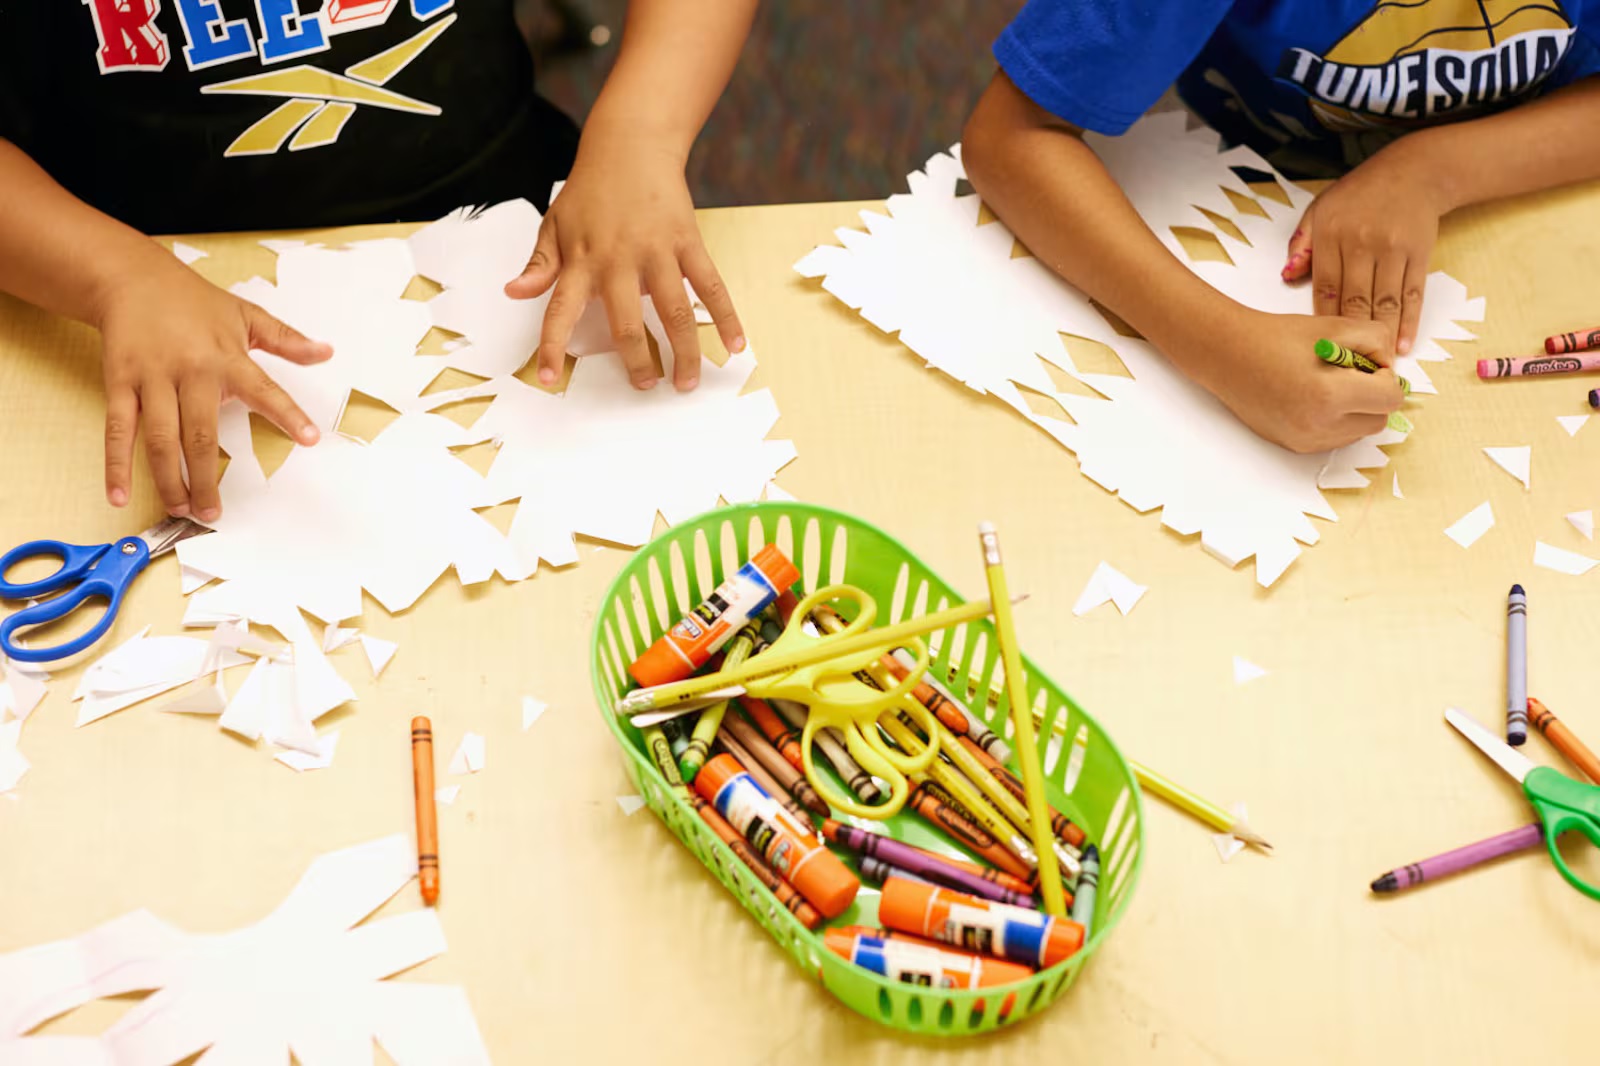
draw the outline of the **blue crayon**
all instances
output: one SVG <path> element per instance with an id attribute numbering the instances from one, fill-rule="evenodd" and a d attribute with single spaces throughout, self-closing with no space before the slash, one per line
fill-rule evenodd
<path id="1" fill-rule="evenodd" d="M 1096 892 L 1100 871 L 1099 851 L 1094 844 L 1088 844 L 1083 852 L 1081 859 L 1081 871 L 1076 885 L 1075 896 L 1070 916 L 1072 920 L 1083 926 L 1085 941 L 1091 936 Z"/>
<path id="2" fill-rule="evenodd" d="M 1526 626 L 1527 605 L 1525 592 L 1521 584 L 1514 584 L 1509 591 L 1507 613 L 1507 698 L 1506 735 L 1508 745 L 1521 747 L 1526 741 L 1528 724 Z"/>

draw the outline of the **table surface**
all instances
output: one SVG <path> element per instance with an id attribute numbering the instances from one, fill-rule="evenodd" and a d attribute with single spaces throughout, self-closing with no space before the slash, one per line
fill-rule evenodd
<path id="1" fill-rule="evenodd" d="M 1581 735 L 1600 738 L 1587 664 L 1600 636 L 1587 579 L 1532 568 L 1534 540 L 1590 552 L 1562 515 L 1599 504 L 1600 427 L 1568 438 L 1553 416 L 1586 412 L 1580 378 L 1479 384 L 1473 358 L 1534 350 L 1540 337 L 1597 318 L 1588 264 L 1600 253 L 1600 188 L 1578 188 L 1451 217 L 1434 260 L 1489 302 L 1479 340 L 1429 370 L 1441 393 L 1414 406 L 1415 436 L 1391 452 L 1406 498 L 1392 496 L 1387 470 L 1366 491 L 1334 493 L 1340 517 L 1269 592 L 1081 477 L 1072 456 L 1014 414 L 938 375 L 789 267 L 868 205 L 839 203 L 704 211 L 701 222 L 783 414 L 774 435 L 794 439 L 800 457 L 779 478 L 793 494 L 880 523 L 971 596 L 983 590 L 973 527 L 987 517 L 1003 530 L 1012 585 L 1033 595 L 1017 616 L 1025 648 L 1138 758 L 1224 804 L 1243 799 L 1278 851 L 1219 862 L 1207 829 L 1154 800 L 1147 804 L 1144 874 L 1126 918 L 1063 1001 L 1015 1030 L 971 1041 L 913 1040 L 852 1014 L 797 968 L 648 812 L 625 818 L 614 800 L 632 789 L 594 705 L 585 664 L 592 610 L 626 554 L 585 548 L 579 566 L 467 591 L 446 579 L 394 618 L 369 600 L 361 624 L 400 649 L 378 684 L 352 647 L 335 654 L 361 699 L 331 716 L 343 735 L 332 769 L 298 776 L 205 720 L 135 707 L 76 731 L 69 700 L 77 670 L 62 673 L 22 736 L 32 767 L 15 802 L 0 801 L 0 952 L 66 936 L 140 906 L 195 932 L 233 929 L 270 911 L 316 854 L 410 828 L 408 717 L 432 714 L 443 762 L 466 729 L 487 737 L 487 765 L 441 813 L 446 954 L 401 978 L 463 983 L 495 1060 L 751 1064 L 1064 1061 L 1133 1062 L 1574 1061 L 1590 1023 L 1600 944 L 1597 911 L 1535 854 L 1387 900 L 1367 894 L 1378 872 L 1528 822 L 1519 790 L 1441 722 L 1449 704 L 1496 723 L 1502 714 L 1505 589 L 1520 580 L 1531 599 L 1531 689 Z M 101 402 L 95 333 L 0 297 L 1 544 L 44 534 L 87 542 L 139 529 L 159 511 L 144 471 L 127 514 L 101 503 Z M 178 563 L 161 559 L 131 593 L 112 637 L 180 631 Z M 1102 558 L 1150 588 L 1130 617 L 1106 607 L 1080 619 L 1069 608 Z M 190 239 L 212 254 L 195 268 L 222 284 L 274 269 L 252 234 Z M 1482 446 L 1532 444 L 1531 493 L 1486 460 Z M 1441 530 L 1487 498 L 1498 524 L 1465 552 Z M 95 1003 L 45 1030 L 94 1033 L 127 1004 Z M 1231 680 L 1235 654 L 1268 668 L 1268 676 L 1240 688 Z M 530 732 L 519 728 L 524 693 L 552 705 Z M 1532 757 L 1564 766 L 1537 736 Z M 409 888 L 387 910 L 418 906 Z"/>

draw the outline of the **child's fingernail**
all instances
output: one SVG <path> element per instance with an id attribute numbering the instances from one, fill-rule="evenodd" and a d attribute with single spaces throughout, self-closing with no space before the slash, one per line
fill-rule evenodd
<path id="1" fill-rule="evenodd" d="M 123 507 L 127 502 L 127 492 L 119 486 L 109 491 L 109 502 L 116 507 Z"/>
<path id="2" fill-rule="evenodd" d="M 174 517 L 182 518 L 188 516 L 190 512 L 189 505 L 185 503 L 177 505 L 170 509 L 169 513 Z"/>
<path id="3" fill-rule="evenodd" d="M 319 439 L 319 435 L 318 431 L 314 425 L 307 424 L 299 431 L 299 439 L 305 444 L 315 444 Z"/>
<path id="4" fill-rule="evenodd" d="M 686 392 L 693 391 L 698 385 L 698 377 L 690 377 L 680 382 L 677 389 L 681 392 Z"/>
<path id="5" fill-rule="evenodd" d="M 746 349 L 747 343 L 745 337 L 741 335 L 735 338 L 730 351 L 734 354 L 742 353 Z"/>
<path id="6" fill-rule="evenodd" d="M 538 378 L 541 384 L 548 385 L 554 384 L 557 378 L 556 372 L 547 366 L 539 370 L 538 374 Z"/>
<path id="7" fill-rule="evenodd" d="M 213 521 L 220 515 L 220 510 L 214 507 L 210 507 L 198 512 L 198 518 L 203 522 L 209 523 Z"/>
<path id="8" fill-rule="evenodd" d="M 658 379 L 652 377 L 639 379 L 636 383 L 636 387 L 641 390 L 649 390 L 655 388 L 658 383 Z"/>
<path id="9" fill-rule="evenodd" d="M 1412 342 L 1410 338 L 1401 338 L 1398 343 L 1397 348 L 1397 353 L 1402 355 L 1406 354 L 1411 350 Z"/>

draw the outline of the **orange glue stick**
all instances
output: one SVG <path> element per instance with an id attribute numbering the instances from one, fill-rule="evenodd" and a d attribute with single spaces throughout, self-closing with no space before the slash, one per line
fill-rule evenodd
<path id="1" fill-rule="evenodd" d="M 651 687 L 685 679 L 703 666 L 733 635 L 798 580 L 799 573 L 790 560 L 770 543 L 759 550 L 754 557 L 715 589 L 710 596 L 679 621 L 629 666 L 629 673 L 641 686 Z"/>
<path id="2" fill-rule="evenodd" d="M 1014 983 L 1029 978 L 1035 972 L 1028 966 L 958 950 L 925 941 L 886 936 L 879 930 L 856 927 L 828 929 L 824 931 L 825 946 L 834 953 L 857 965 L 895 981 L 951 989 L 970 989 Z"/>
<path id="3" fill-rule="evenodd" d="M 883 886 L 879 904 L 879 919 L 886 927 L 970 950 L 975 950 L 1039 968 L 1050 967 L 1077 952 L 1085 941 L 1083 925 L 1063 918 L 893 876 Z"/>
<path id="4" fill-rule="evenodd" d="M 860 881 L 810 830 L 782 808 L 730 754 L 714 756 L 695 777 L 694 788 L 768 863 L 826 918 L 836 918 L 851 905 L 860 887 Z"/>

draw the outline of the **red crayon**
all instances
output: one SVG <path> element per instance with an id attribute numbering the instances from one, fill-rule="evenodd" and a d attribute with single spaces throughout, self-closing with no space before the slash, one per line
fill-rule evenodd
<path id="1" fill-rule="evenodd" d="M 803 763 L 797 730 L 790 728 L 766 702 L 741 695 L 738 700 L 741 707 L 760 730 L 767 740 L 795 769 L 803 771 Z"/>
<path id="2" fill-rule="evenodd" d="M 1553 355 L 1592 350 L 1600 346 L 1600 326 L 1588 329 L 1546 337 L 1544 344 L 1546 352 Z"/>

